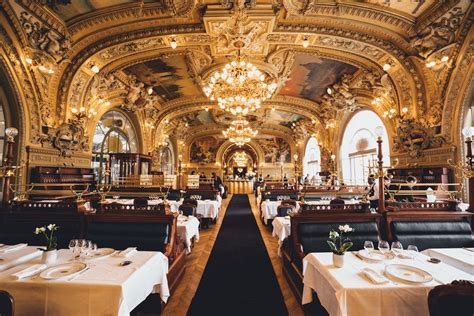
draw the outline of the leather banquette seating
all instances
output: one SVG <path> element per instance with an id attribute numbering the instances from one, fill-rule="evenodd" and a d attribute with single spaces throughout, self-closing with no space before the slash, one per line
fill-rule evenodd
<path id="1" fill-rule="evenodd" d="M 431 248 L 451 248 L 474 247 L 474 237 L 473 237 L 470 223 L 466 220 L 448 220 L 444 221 L 436 220 L 424 220 L 426 221 L 416 220 L 412 221 L 408 220 L 398 220 L 390 222 L 391 239 L 400 241 L 404 245 L 416 245 L 420 251 Z"/>

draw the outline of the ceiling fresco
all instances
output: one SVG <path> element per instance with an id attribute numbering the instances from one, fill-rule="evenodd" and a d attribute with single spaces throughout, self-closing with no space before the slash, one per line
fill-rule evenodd
<path id="1" fill-rule="evenodd" d="M 300 54 L 296 56 L 289 79 L 282 88 L 279 93 L 281 95 L 299 97 L 319 102 L 321 97 L 325 92 L 327 87 L 333 84 L 340 79 L 343 74 L 353 74 L 359 69 L 349 64 L 348 64 L 335 60 L 304 54 Z"/>
<path id="2" fill-rule="evenodd" d="M 416 16 L 418 16 L 422 13 L 433 4 L 438 1 L 434 0 L 360 0 L 356 2 L 361 2 L 383 6 Z"/>
<path id="3" fill-rule="evenodd" d="M 66 21 L 74 17 L 108 7 L 113 6 L 119 5 L 127 3 L 132 3 L 137 1 L 131 0 L 60 0 L 58 4 L 54 5 L 50 5 L 53 9 L 62 19 Z"/>
<path id="4" fill-rule="evenodd" d="M 166 58 L 143 62 L 129 67 L 125 69 L 125 73 L 133 75 L 147 86 L 153 87 L 154 93 L 158 95 L 164 102 L 187 96 L 202 96 L 202 91 L 193 82 L 188 73 L 184 55 L 176 55 L 174 56 L 169 56 Z"/>

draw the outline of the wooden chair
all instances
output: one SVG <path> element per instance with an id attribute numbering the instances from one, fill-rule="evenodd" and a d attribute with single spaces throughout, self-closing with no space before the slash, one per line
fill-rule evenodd
<path id="1" fill-rule="evenodd" d="M 0 315 L 3 316 L 12 316 L 15 314 L 14 311 L 14 300 L 13 298 L 8 292 L 0 290 Z"/>
<path id="2" fill-rule="evenodd" d="M 278 218 L 279 217 L 283 217 L 289 215 L 289 211 L 290 212 L 294 211 L 295 207 L 291 205 L 287 204 L 282 204 L 277 207 Z"/>
<path id="3" fill-rule="evenodd" d="M 339 198 L 334 198 L 336 199 L 333 199 L 330 201 L 330 205 L 344 205 L 345 203 L 345 201 L 343 199 Z"/>
<path id="4" fill-rule="evenodd" d="M 139 197 L 141 198 L 135 198 L 134 201 L 134 207 L 137 208 L 142 208 L 148 206 L 148 200 L 145 198 Z"/>
<path id="5" fill-rule="evenodd" d="M 183 202 L 183 204 L 190 204 L 195 206 L 196 208 L 198 205 L 198 201 L 193 199 L 185 199 Z"/>
<path id="6" fill-rule="evenodd" d="M 296 208 L 297 204 L 297 201 L 292 199 L 286 199 L 288 200 L 284 200 L 280 203 L 283 205 L 290 205 Z"/>
<path id="7" fill-rule="evenodd" d="M 449 316 L 453 315 L 460 316 L 470 316 L 474 315 L 474 283 L 469 281 L 462 280 L 460 281 L 454 281 L 450 284 L 436 286 L 429 292 L 428 299 L 429 310 L 430 316 Z"/>

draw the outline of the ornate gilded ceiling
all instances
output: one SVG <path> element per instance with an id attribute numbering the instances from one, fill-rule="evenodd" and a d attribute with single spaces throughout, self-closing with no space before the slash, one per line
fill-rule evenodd
<path id="1" fill-rule="evenodd" d="M 82 129 L 88 143 L 101 114 L 117 106 L 138 120 L 144 139 L 143 152 L 152 151 L 166 137 L 171 137 L 176 144 L 189 144 L 196 135 L 217 135 L 228 126 L 230 119 L 201 93 L 203 82 L 214 70 L 230 60 L 239 46 L 245 56 L 269 76 L 278 79 L 280 84 L 274 97 L 264 103 L 264 107 L 248 118 L 251 124 L 260 129 L 265 137 L 286 135 L 287 139 L 301 142 L 309 135 L 316 135 L 327 148 L 335 145 L 330 141 L 339 136 L 345 121 L 356 110 L 363 107 L 371 108 L 384 118 L 390 134 L 395 135 L 410 120 L 441 135 L 449 142 L 453 132 L 445 113 L 452 113 L 459 95 L 455 88 L 463 90 L 470 75 L 472 62 L 466 62 L 472 49 L 472 5 L 470 0 L 369 0 L 363 1 L 297 0 L 162 0 L 130 1 L 2 0 L 0 40 L 3 44 L 2 56 L 18 86 L 23 87 L 18 97 L 33 125 L 29 139 L 32 145 L 52 146 L 60 126 L 67 125 Z M 177 42 L 177 49 L 170 48 L 172 40 Z"/>

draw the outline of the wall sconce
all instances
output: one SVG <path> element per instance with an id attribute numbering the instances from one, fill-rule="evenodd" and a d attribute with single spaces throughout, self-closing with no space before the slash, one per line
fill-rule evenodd
<path id="1" fill-rule="evenodd" d="M 450 59 L 448 55 L 444 55 L 440 58 L 432 57 L 428 58 L 425 62 L 425 66 L 430 69 L 438 70 L 444 66 L 450 67 L 449 63 Z"/>
<path id="2" fill-rule="evenodd" d="M 302 43 L 302 45 L 304 48 L 308 48 L 309 46 L 309 40 L 308 36 L 304 36 Z"/>
<path id="3" fill-rule="evenodd" d="M 176 49 L 177 47 L 177 42 L 175 37 L 173 36 L 171 39 L 170 43 L 170 47 L 173 49 Z"/>

